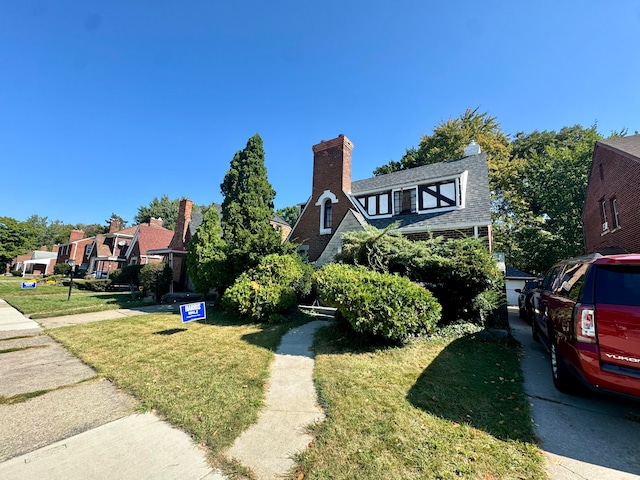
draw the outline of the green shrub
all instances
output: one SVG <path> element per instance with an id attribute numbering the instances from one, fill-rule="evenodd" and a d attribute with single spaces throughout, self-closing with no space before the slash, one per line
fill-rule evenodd
<path id="1" fill-rule="evenodd" d="M 54 274 L 57 275 L 64 275 L 64 276 L 68 275 L 71 269 L 70 265 L 67 263 L 59 263 L 54 265 Z"/>
<path id="2" fill-rule="evenodd" d="M 137 286 L 140 285 L 139 276 L 140 272 L 144 265 L 137 264 L 135 265 L 129 265 L 115 270 L 111 273 L 109 277 L 114 285 L 133 285 Z"/>
<path id="3" fill-rule="evenodd" d="M 423 283 L 436 297 L 442 306 L 442 324 L 466 320 L 482 323 L 488 315 L 487 311 L 477 309 L 481 302 L 484 308 L 490 304 L 476 298 L 484 292 L 501 290 L 503 280 L 492 256 L 482 239 L 468 238 L 445 240 L 442 236 L 423 241 L 412 241 L 402 236 L 395 230 L 380 230 L 373 228 L 368 228 L 363 231 L 346 233 L 342 238 L 343 242 L 342 253 L 336 258 L 348 264 L 362 265 L 379 272 L 397 273 L 413 281 Z"/>
<path id="4" fill-rule="evenodd" d="M 403 277 L 391 274 L 378 273 L 363 267 L 335 264 L 329 264 L 316 271 L 313 278 L 320 296 L 325 303 L 336 308 L 341 316 L 358 332 L 371 334 L 395 341 L 401 341 L 413 336 L 426 335 L 434 330 L 441 314 L 441 307 L 431 292 Z"/>
<path id="5" fill-rule="evenodd" d="M 138 276 L 140 284 L 145 294 L 149 293 L 153 293 L 156 301 L 160 301 L 163 295 L 169 291 L 173 278 L 172 270 L 167 263 L 152 263 L 144 265 L 141 269 Z"/>
<path id="6" fill-rule="evenodd" d="M 272 254 L 263 258 L 258 266 L 241 274 L 231 287 L 226 290 L 222 298 L 222 305 L 226 310 L 238 313 L 253 320 L 275 322 L 281 321 L 281 317 L 276 315 L 287 312 L 293 308 L 299 299 L 308 296 L 311 291 L 311 278 L 314 268 L 296 254 L 284 255 Z"/>
<path id="7" fill-rule="evenodd" d="M 12 276 L 22 276 L 22 271 L 18 270 L 11 270 L 11 272 L 10 272 Z"/>
<path id="8" fill-rule="evenodd" d="M 111 279 L 97 279 L 93 280 L 83 280 L 81 288 L 79 284 L 79 288 L 90 291 L 99 292 L 103 292 L 107 291 L 109 286 L 111 283 Z M 73 281 L 76 283 L 76 280 Z"/>

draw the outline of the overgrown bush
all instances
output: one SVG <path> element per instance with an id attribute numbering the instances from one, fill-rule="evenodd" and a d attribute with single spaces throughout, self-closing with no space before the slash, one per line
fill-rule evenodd
<path id="1" fill-rule="evenodd" d="M 323 302 L 336 308 L 341 316 L 358 332 L 371 334 L 395 341 L 401 341 L 413 336 L 426 335 L 434 330 L 441 314 L 441 306 L 432 294 L 426 289 L 413 283 L 407 278 L 391 274 L 375 272 L 364 267 L 335 264 L 328 264 L 315 272 L 313 279 Z"/>
<path id="2" fill-rule="evenodd" d="M 138 276 L 140 285 L 143 289 L 144 294 L 153 293 L 155 300 L 160 301 L 163 295 L 169 291 L 173 278 L 172 270 L 167 263 L 151 263 L 145 265 L 141 268 Z"/>
<path id="3" fill-rule="evenodd" d="M 272 254 L 263 258 L 257 267 L 241 274 L 231 287 L 226 290 L 222 298 L 222 305 L 226 310 L 239 313 L 243 316 L 256 321 L 276 322 L 284 318 L 281 314 L 285 313 L 294 307 L 299 299 L 309 295 L 311 288 L 311 278 L 314 268 L 296 254 L 284 255 Z"/>
<path id="4" fill-rule="evenodd" d="M 71 269 L 70 265 L 67 263 L 58 263 L 54 265 L 54 274 L 57 275 L 68 275 Z"/>
<path id="5" fill-rule="evenodd" d="M 400 235 L 398 231 L 393 229 L 381 230 L 368 227 L 365 231 L 348 233 L 343 236 L 343 249 L 337 259 L 349 264 L 362 265 L 382 273 L 396 273 L 406 277 L 413 281 L 423 283 L 436 297 L 442 306 L 442 324 L 465 320 L 482 323 L 487 314 L 478 310 L 478 305 L 489 305 L 476 297 L 488 291 L 501 291 L 503 279 L 496 267 L 495 261 L 482 239 L 468 238 L 445 240 L 442 236 L 423 241 L 412 241 Z"/>

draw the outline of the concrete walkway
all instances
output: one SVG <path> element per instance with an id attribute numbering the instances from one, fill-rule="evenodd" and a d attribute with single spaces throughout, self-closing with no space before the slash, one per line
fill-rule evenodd
<path id="1" fill-rule="evenodd" d="M 276 353 L 276 357 L 271 366 L 271 373 L 264 408 L 260 414 L 258 422 L 240 435 L 226 454 L 252 470 L 260 480 L 270 480 L 284 477 L 294 466 L 293 456 L 306 448 L 314 438 L 305 430 L 312 424 L 323 420 L 324 415 L 318 404 L 313 378 L 314 360 L 310 349 L 316 329 L 328 323 L 320 320 L 308 323 L 285 334 Z"/>
<path id="2" fill-rule="evenodd" d="M 32 321 L 0 299 L 0 373 L 0 396 L 8 397 L 42 391 L 48 392 L 14 404 L 0 404 L 0 478 L 23 479 L 162 479 L 227 480 L 224 475 L 207 464 L 205 451 L 198 447 L 186 433 L 174 428 L 151 413 L 133 414 L 136 401 L 105 380 L 43 332 L 42 325 L 48 328 L 120 318 L 147 313 L 175 311 L 178 305 L 151 306 L 133 310 L 115 310 Z M 292 456 L 307 447 L 313 438 L 305 431 L 307 426 L 322 419 L 323 414 L 317 403 L 313 379 L 314 360 L 310 349 L 316 329 L 327 321 L 314 321 L 291 331 L 284 336 L 272 366 L 265 407 L 257 423 L 241 435 L 226 454 L 252 470 L 260 480 L 279 478 L 294 466 Z"/>

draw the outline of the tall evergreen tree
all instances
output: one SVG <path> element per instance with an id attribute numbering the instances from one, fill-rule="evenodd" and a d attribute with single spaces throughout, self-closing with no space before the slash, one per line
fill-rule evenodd
<path id="1" fill-rule="evenodd" d="M 212 289 L 225 285 L 228 281 L 224 264 L 226 259 L 226 244 L 222 238 L 222 233 L 219 216 L 216 208 L 209 208 L 204 215 L 202 223 L 189 243 L 186 257 L 188 273 L 195 286 L 197 292 L 205 295 Z"/>
<path id="2" fill-rule="evenodd" d="M 248 269 L 257 266 L 261 258 L 269 254 L 281 252 L 281 235 L 269 224 L 274 214 L 274 204 L 275 192 L 268 180 L 264 157 L 263 141 L 257 133 L 248 140 L 246 147 L 235 154 L 221 186 L 223 196 L 221 225 L 224 239 L 227 245 L 227 257 L 226 266 L 231 284 L 239 274 Z"/>

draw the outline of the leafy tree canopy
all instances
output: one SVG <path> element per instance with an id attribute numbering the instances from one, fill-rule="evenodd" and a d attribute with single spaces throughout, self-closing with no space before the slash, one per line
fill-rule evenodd
<path id="1" fill-rule="evenodd" d="M 26 253 L 37 248 L 38 233 L 31 222 L 20 222 L 13 218 L 9 217 L 0 217 L 0 265 L 4 274 L 4 266 L 10 262 L 15 257 Z"/>
<path id="2" fill-rule="evenodd" d="M 300 214 L 300 208 L 297 206 L 288 206 L 283 208 L 276 210 L 276 214 L 286 221 L 290 226 L 294 226 Z"/>
<path id="3" fill-rule="evenodd" d="M 406 150 L 405 154 L 400 161 L 392 161 L 386 165 L 375 169 L 374 175 L 379 175 L 444 161 L 460 158 L 464 157 L 464 149 L 473 139 L 480 145 L 482 151 L 486 152 L 490 173 L 490 180 L 493 191 L 501 188 L 506 178 L 515 171 L 511 161 L 509 138 L 502 130 L 496 118 L 491 116 L 487 113 L 480 113 L 478 108 L 474 109 L 469 108 L 457 118 L 450 118 L 434 128 L 432 134 L 423 136 L 417 148 L 413 147 Z"/>

